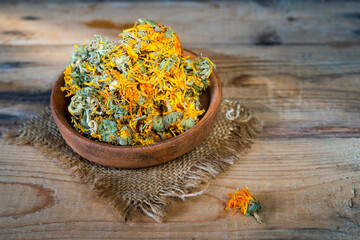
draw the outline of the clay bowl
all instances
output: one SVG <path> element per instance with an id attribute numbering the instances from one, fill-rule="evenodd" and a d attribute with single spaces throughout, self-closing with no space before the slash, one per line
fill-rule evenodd
<path id="1" fill-rule="evenodd" d="M 154 166 L 170 161 L 184 154 L 198 146 L 201 142 L 211 131 L 215 123 L 220 106 L 222 93 L 221 92 L 221 85 L 215 73 L 210 76 L 211 84 L 207 91 L 201 95 L 200 101 L 203 109 L 207 110 L 205 114 L 196 125 L 186 132 L 175 137 L 155 144 L 144 146 L 117 146 L 107 143 L 103 143 L 92 140 L 76 132 L 71 125 L 71 119 L 67 107 L 70 101 L 70 97 L 65 98 L 65 93 L 60 90 L 64 83 L 63 75 L 60 76 L 54 85 L 51 96 L 51 109 L 54 120 L 61 134 L 69 146 L 76 152 L 83 157 L 96 163 L 107 166 L 123 168 L 138 168 Z M 188 51 L 184 50 L 184 56 L 188 55 L 192 58 L 196 58 L 194 54 Z"/>

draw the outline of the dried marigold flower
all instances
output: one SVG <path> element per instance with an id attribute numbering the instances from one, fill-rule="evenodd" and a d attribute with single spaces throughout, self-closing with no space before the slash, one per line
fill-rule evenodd
<path id="1" fill-rule="evenodd" d="M 233 193 L 235 194 L 229 193 L 228 192 L 228 196 L 230 199 L 226 202 L 227 208 L 226 206 L 226 210 L 233 208 L 232 217 L 236 210 L 237 209 L 239 209 L 239 212 L 247 216 L 250 216 L 248 215 L 254 216 L 257 221 L 257 222 L 262 223 L 261 219 L 260 218 L 257 213 L 257 212 L 261 210 L 262 207 L 259 201 L 255 200 L 257 199 L 251 195 L 247 187 L 243 188 L 245 189 L 237 190 Z"/>

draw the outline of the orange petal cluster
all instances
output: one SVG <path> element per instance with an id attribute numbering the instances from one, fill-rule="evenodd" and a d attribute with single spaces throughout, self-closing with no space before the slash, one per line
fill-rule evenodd
<path id="1" fill-rule="evenodd" d="M 229 193 L 228 192 L 228 197 L 230 198 L 226 203 L 227 206 L 226 209 L 227 210 L 231 208 L 233 208 L 233 211 L 232 216 L 236 211 L 236 209 L 239 209 L 240 213 L 244 214 L 245 215 L 249 206 L 251 204 L 250 200 L 255 202 L 256 201 L 257 201 L 249 192 L 248 188 L 246 186 L 244 189 L 238 190 L 233 193 L 235 194 Z"/>

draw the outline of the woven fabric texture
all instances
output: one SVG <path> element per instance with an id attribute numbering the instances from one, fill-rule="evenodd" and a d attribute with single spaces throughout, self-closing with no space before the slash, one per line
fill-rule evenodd
<path id="1" fill-rule="evenodd" d="M 94 192 L 107 200 L 112 204 L 114 211 L 128 221 L 136 211 L 140 211 L 160 223 L 166 214 L 166 209 L 171 199 L 177 198 L 183 200 L 187 197 L 200 195 L 206 190 L 202 187 L 219 174 L 225 171 L 249 149 L 261 128 L 261 124 L 251 112 L 235 101 L 223 100 L 216 124 L 210 135 L 195 149 L 180 157 L 167 163 L 154 167 L 138 169 L 125 169 L 105 167 L 87 160 L 76 153 L 65 143 L 52 118 L 50 109 L 46 108 L 42 113 L 27 121 L 15 134 L 3 134 L 9 143 L 18 144 L 31 144 L 47 156 L 55 158 L 61 166 L 67 168 L 78 178 L 85 183 L 89 184 Z"/>

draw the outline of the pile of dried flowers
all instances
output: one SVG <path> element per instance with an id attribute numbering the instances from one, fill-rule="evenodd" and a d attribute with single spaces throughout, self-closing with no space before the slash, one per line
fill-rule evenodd
<path id="1" fill-rule="evenodd" d="M 204 112 L 200 107 L 199 96 L 210 84 L 209 78 L 215 66 L 207 57 L 199 56 L 194 60 L 188 57 L 184 57 L 179 39 L 172 29 L 146 19 L 140 19 L 133 28 L 123 30 L 122 38 L 118 44 L 96 35 L 94 39 L 87 45 L 83 44 L 75 47 L 72 58 L 64 72 L 65 85 L 61 90 L 67 92 L 66 97 L 72 96 L 68 109 L 72 116 L 72 123 L 76 130 L 88 137 L 117 145 L 148 145 L 180 134 L 194 126 Z"/>

